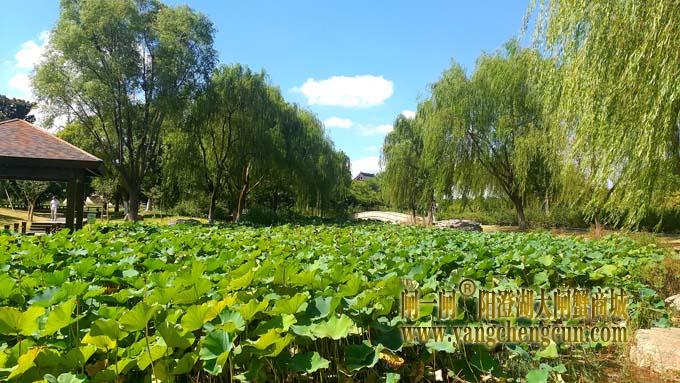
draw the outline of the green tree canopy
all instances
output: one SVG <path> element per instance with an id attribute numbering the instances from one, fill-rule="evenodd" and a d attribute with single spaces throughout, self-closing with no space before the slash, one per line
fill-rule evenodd
<path id="1" fill-rule="evenodd" d="M 432 210 L 432 184 L 424 157 L 423 126 L 418 119 L 411 119 L 399 114 L 394 124 L 394 128 L 386 137 L 383 145 L 381 161 L 385 170 L 382 179 L 383 191 L 388 202 L 399 208 L 406 209 L 410 211 L 415 222 L 417 212 L 421 210 L 427 203 L 428 211 Z"/>
<path id="2" fill-rule="evenodd" d="M 532 84 L 530 76 L 532 68 L 538 68 L 541 60 L 539 54 L 532 50 L 521 49 L 515 40 L 505 45 L 504 51 L 490 55 L 482 55 L 478 60 L 474 73 L 469 78 L 460 66 L 455 65 L 443 74 L 442 78 L 433 85 L 431 99 L 420 106 L 419 115 L 427 126 L 424 130 L 425 154 L 429 161 L 435 184 L 444 196 L 460 195 L 471 192 L 486 195 L 499 193 L 507 197 L 515 207 L 520 228 L 527 226 L 524 212 L 526 184 L 542 152 L 539 148 L 546 137 L 542 116 L 540 95 Z"/>
<path id="3" fill-rule="evenodd" d="M 267 76 L 263 72 L 257 73 L 242 65 L 233 65 L 216 68 L 207 89 L 194 101 L 183 132 L 171 139 L 176 145 L 175 152 L 182 160 L 172 162 L 171 167 L 175 169 L 191 167 L 191 171 L 181 174 L 196 173 L 186 179 L 208 196 L 208 219 L 213 222 L 219 200 L 224 196 L 236 222 L 241 220 L 248 198 L 255 189 L 258 198 L 268 200 L 267 204 L 276 210 L 281 193 L 292 195 L 296 205 L 303 210 L 312 209 L 319 214 L 332 201 L 339 201 L 349 182 L 349 161 L 344 154 L 335 150 L 330 140 L 325 136 L 321 122 L 311 113 L 286 102 L 278 89 L 269 84 Z"/>
<path id="4" fill-rule="evenodd" d="M 12 119 L 23 119 L 29 122 L 35 122 L 35 116 L 30 114 L 31 110 L 35 105 L 33 102 L 15 98 L 9 98 L 3 95 L 0 95 L 0 121 Z"/>
<path id="5" fill-rule="evenodd" d="M 118 174 L 129 200 L 130 219 L 137 219 L 140 195 L 144 180 L 152 170 L 158 156 L 165 122 L 175 114 L 182 111 L 186 103 L 203 85 L 214 65 L 215 55 L 212 44 L 214 28 L 207 18 L 185 6 L 170 7 L 153 0 L 63 0 L 57 26 L 52 30 L 45 60 L 37 69 L 33 81 L 35 91 L 39 98 L 53 113 L 72 116 L 85 127 L 99 149 L 98 153 Z"/>
<path id="6" fill-rule="evenodd" d="M 677 190 L 680 171 L 680 54 L 680 6 L 676 0 L 642 1 L 593 1 L 558 0 L 537 2 L 530 7 L 529 16 L 536 16 L 536 43 L 556 64 L 553 70 L 542 77 L 550 103 L 547 108 L 555 117 L 555 139 L 563 143 L 562 158 L 567 164 L 565 178 L 580 175 L 586 186 L 575 192 L 586 203 L 591 214 L 597 215 L 604 209 L 631 225 L 636 223 L 657 194 L 673 189 Z"/>

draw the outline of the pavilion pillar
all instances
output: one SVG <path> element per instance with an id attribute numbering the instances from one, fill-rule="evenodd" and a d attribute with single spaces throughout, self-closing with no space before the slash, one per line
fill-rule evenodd
<path id="1" fill-rule="evenodd" d="M 67 203 L 65 217 L 65 226 L 69 231 L 74 232 L 74 226 L 75 206 L 77 198 L 76 195 L 76 178 L 73 176 L 69 178 L 67 188 Z"/>
<path id="2" fill-rule="evenodd" d="M 75 230 L 82 229 L 83 225 L 84 211 L 84 178 L 82 174 L 79 174 L 76 178 L 76 187 L 75 194 L 76 198 L 74 202 L 75 202 Z"/>

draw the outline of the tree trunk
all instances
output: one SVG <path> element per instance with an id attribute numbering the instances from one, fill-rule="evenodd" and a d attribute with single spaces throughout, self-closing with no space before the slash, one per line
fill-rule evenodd
<path id="1" fill-rule="evenodd" d="M 600 214 L 598 210 L 594 215 L 595 230 L 595 234 L 594 232 L 596 238 L 600 238 L 602 234 L 603 228 L 600 218 Z"/>
<path id="2" fill-rule="evenodd" d="M 248 191 L 249 187 L 249 179 L 250 161 L 243 167 L 243 186 L 239 195 L 239 199 L 238 200 L 236 213 L 234 217 L 234 222 L 239 222 L 241 218 L 245 204 Z"/>
<path id="3" fill-rule="evenodd" d="M 426 221 L 427 226 L 431 226 L 433 224 L 434 220 L 434 202 L 432 201 L 431 200 L 428 204 L 427 223 Z"/>
<path id="4" fill-rule="evenodd" d="M 208 215 L 208 223 L 212 224 L 215 220 L 216 200 L 217 202 L 218 192 L 218 187 L 215 187 L 212 192 L 210 197 L 210 201 Z"/>
<path id="5" fill-rule="evenodd" d="M 134 189 L 129 191 L 128 200 L 128 207 L 127 218 L 132 221 L 138 221 L 139 219 L 139 191 Z"/>
<path id="6" fill-rule="evenodd" d="M 29 201 L 28 212 L 28 218 L 27 220 L 32 223 L 33 221 L 33 217 L 34 211 L 35 201 Z"/>
<path id="7" fill-rule="evenodd" d="M 321 211 L 321 205 L 320 190 L 317 189 L 317 204 L 316 202 L 317 208 L 317 213 L 320 218 L 322 216 Z"/>
<path id="8" fill-rule="evenodd" d="M 273 195 L 272 201 L 272 205 L 271 207 L 274 212 L 276 212 L 278 207 L 278 188 L 275 188 Z"/>
<path id="9" fill-rule="evenodd" d="M 9 194 L 6 187 L 3 185 L 4 190 L 9 204 L 12 211 L 13 210 L 14 210 L 13 204 Z"/>
<path id="10" fill-rule="evenodd" d="M 521 230 L 525 230 L 527 229 L 527 225 L 524 211 L 524 207 L 523 202 L 521 197 L 514 197 L 510 199 L 513 203 L 516 211 L 519 228 Z"/>

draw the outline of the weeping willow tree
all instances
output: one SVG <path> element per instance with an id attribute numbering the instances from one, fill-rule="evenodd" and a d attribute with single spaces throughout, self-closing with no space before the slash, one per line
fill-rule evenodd
<path id="1" fill-rule="evenodd" d="M 322 123 L 313 113 L 303 109 L 298 109 L 298 119 L 303 129 L 303 135 L 300 141 L 295 142 L 296 145 L 292 147 L 293 155 L 290 162 L 295 168 L 294 189 L 298 195 L 297 205 L 300 210 L 313 212 L 315 215 L 322 216 L 324 211 L 334 203 L 339 203 L 344 197 L 348 191 L 351 180 L 350 164 L 349 159 L 344 152 L 336 150 L 332 142 L 327 136 Z"/>
<path id="2" fill-rule="evenodd" d="M 275 211 L 280 198 L 319 215 L 350 181 L 348 160 L 344 153 L 336 151 L 330 139 L 325 136 L 322 123 L 311 113 L 285 101 L 278 88 L 272 86 L 264 72 L 255 73 L 245 66 L 237 65 L 217 67 L 207 88 L 195 101 L 182 128 L 169 132 L 164 139 L 170 147 L 164 164 L 167 174 L 178 175 L 190 195 L 197 191 L 207 197 L 208 219 L 214 222 L 218 205 L 221 201 L 232 212 L 234 221 L 241 221 L 247 206 L 268 205 Z"/>
<path id="3" fill-rule="evenodd" d="M 553 166 L 544 153 L 546 129 L 542 119 L 541 95 L 531 81 L 531 72 L 542 66 L 542 60 L 536 51 L 521 49 L 515 40 L 505 45 L 504 51 L 491 55 L 483 55 L 479 58 L 473 75 L 469 77 L 460 66 L 455 65 L 443 74 L 442 78 L 432 86 L 430 100 L 419 107 L 428 129 L 424 129 L 426 154 L 433 172 L 433 181 L 440 193 L 460 196 L 471 193 L 483 196 L 496 195 L 504 196 L 514 205 L 520 229 L 526 228 L 525 206 L 526 186 L 538 167 Z"/>
<path id="4" fill-rule="evenodd" d="M 583 187 L 571 188 L 576 198 L 585 203 L 588 212 L 597 220 L 604 218 L 635 225 L 655 198 L 669 190 L 677 190 L 680 171 L 680 6 L 677 0 L 639 1 L 618 1 L 552 0 L 533 3 L 527 15 L 536 19 L 535 42 L 556 64 L 548 76 L 543 77 L 550 102 L 549 108 L 554 115 L 554 136 L 563 143 L 564 178 L 581 180 Z"/>
<path id="5" fill-rule="evenodd" d="M 423 210 L 426 206 L 430 224 L 432 220 L 433 199 L 431 192 L 433 188 L 424 154 L 424 149 L 422 125 L 418 119 L 410 119 L 400 114 L 395 121 L 392 130 L 385 138 L 382 150 L 381 161 L 384 171 L 382 178 L 382 185 L 386 199 L 391 205 L 407 210 L 411 213 L 413 222 L 416 222 L 417 212 Z"/>
<path id="6" fill-rule="evenodd" d="M 191 143 L 196 149 L 200 162 L 196 169 L 201 175 L 201 185 L 209 195 L 209 203 L 208 218 L 209 222 L 214 222 L 216 205 L 219 198 L 230 186 L 234 192 L 238 182 L 242 182 L 238 195 L 239 204 L 235 213 L 238 221 L 249 187 L 250 173 L 253 163 L 249 155 L 252 151 L 261 149 L 266 153 L 272 153 L 271 149 L 272 143 L 265 125 L 274 125 L 269 112 L 275 107 L 269 97 L 269 86 L 264 73 L 254 73 L 249 68 L 239 65 L 221 67 L 214 71 L 209 87 L 198 98 L 194 104 L 188 121 L 187 128 L 192 137 Z"/>

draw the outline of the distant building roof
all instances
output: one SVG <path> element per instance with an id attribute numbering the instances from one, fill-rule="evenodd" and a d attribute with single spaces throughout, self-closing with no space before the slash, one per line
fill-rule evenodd
<path id="1" fill-rule="evenodd" d="M 375 174 L 371 173 L 360 172 L 355 178 L 354 176 L 354 180 L 363 180 L 373 178 L 375 177 Z"/>
<path id="2" fill-rule="evenodd" d="M 64 161 L 72 161 L 82 163 L 100 164 L 102 160 L 71 144 L 24 120 L 15 119 L 0 122 L 0 159 L 4 158 L 25 159 L 38 159 Z"/>

